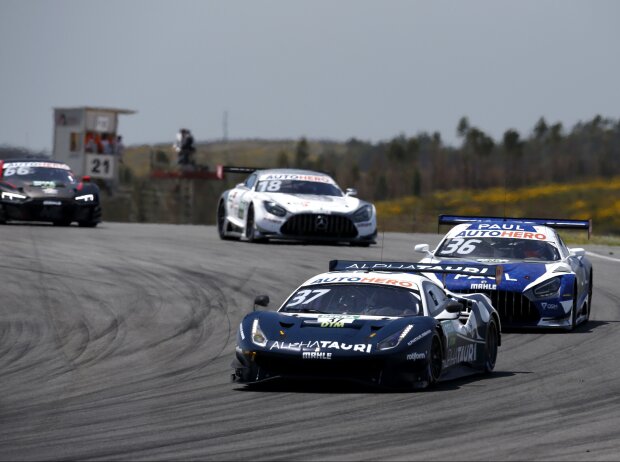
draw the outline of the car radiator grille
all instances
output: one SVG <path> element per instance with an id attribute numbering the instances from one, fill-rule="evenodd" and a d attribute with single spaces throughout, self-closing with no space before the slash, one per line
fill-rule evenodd
<path id="1" fill-rule="evenodd" d="M 528 298 L 517 292 L 505 291 L 489 291 L 473 289 L 466 289 L 464 290 L 452 290 L 452 292 L 459 293 L 483 293 L 489 297 L 493 305 L 498 312 L 502 323 L 508 324 L 536 324 L 540 319 L 540 314 L 537 308 Z"/>
<path id="2" fill-rule="evenodd" d="M 293 236 L 316 237 L 353 238 L 358 235 L 356 227 L 348 217 L 340 215 L 314 214 L 300 214 L 292 217 L 281 227 L 281 232 L 286 235 Z"/>
<path id="3" fill-rule="evenodd" d="M 380 377 L 383 366 L 383 362 L 376 360 L 367 358 L 361 359 L 335 360 L 305 360 L 298 358 L 267 357 L 258 355 L 255 362 L 266 372 L 272 376 L 305 377 L 328 378 L 343 378 L 356 380 L 373 381 L 377 381 Z"/>

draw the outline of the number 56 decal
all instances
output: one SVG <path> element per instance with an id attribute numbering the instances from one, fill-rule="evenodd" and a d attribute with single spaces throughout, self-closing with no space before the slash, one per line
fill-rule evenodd
<path id="1" fill-rule="evenodd" d="M 88 154 L 85 156 L 86 162 L 85 174 L 95 178 L 111 179 L 114 178 L 115 166 L 115 159 L 113 155 L 99 154 Z"/>

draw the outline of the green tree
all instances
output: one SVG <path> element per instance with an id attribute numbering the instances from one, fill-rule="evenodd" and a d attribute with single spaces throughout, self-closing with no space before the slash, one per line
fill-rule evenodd
<path id="1" fill-rule="evenodd" d="M 298 142 L 296 148 L 296 153 L 295 162 L 297 168 L 307 168 L 308 164 L 309 152 L 309 145 L 307 139 L 303 136 Z"/>

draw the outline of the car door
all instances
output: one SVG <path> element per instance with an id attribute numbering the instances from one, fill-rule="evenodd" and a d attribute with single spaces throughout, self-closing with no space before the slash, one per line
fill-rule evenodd
<path id="1" fill-rule="evenodd" d="M 247 204 L 251 201 L 252 189 L 256 182 L 257 174 L 252 174 L 242 183 L 238 183 L 228 196 L 228 205 L 229 217 L 240 226 L 243 226 L 247 209 Z"/>

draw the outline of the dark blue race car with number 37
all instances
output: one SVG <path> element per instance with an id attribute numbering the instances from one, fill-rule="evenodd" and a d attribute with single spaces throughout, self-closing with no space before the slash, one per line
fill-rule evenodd
<path id="1" fill-rule="evenodd" d="M 239 327 L 232 378 L 235 383 L 253 384 L 278 379 L 344 379 L 389 388 L 425 388 L 439 381 L 475 373 L 489 373 L 494 369 L 501 340 L 499 316 L 486 296 L 481 294 L 457 295 L 445 290 L 434 280 L 424 275 L 424 270 L 460 274 L 492 274 L 492 268 L 478 265 L 421 265 L 413 263 L 346 261 L 332 260 L 329 272 L 312 277 L 295 290 L 277 311 L 255 311 L 245 316 Z M 254 303 L 264 306 L 268 305 L 268 296 L 259 296 Z"/>

